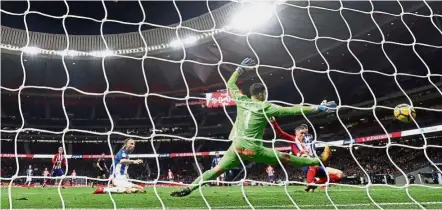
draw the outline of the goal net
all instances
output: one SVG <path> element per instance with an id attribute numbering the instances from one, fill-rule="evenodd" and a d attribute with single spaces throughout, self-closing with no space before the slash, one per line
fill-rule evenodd
<path id="1" fill-rule="evenodd" d="M 2 189 L 1 208 L 32 208 L 20 202 L 14 193 L 18 186 L 28 186 L 27 179 L 56 188 L 63 209 L 72 207 L 65 186 L 83 187 L 101 185 L 111 188 L 110 167 L 115 165 L 115 156 L 126 138 L 134 138 L 137 144 L 131 158 L 144 160 L 140 166 L 131 166 L 130 181 L 152 189 L 148 194 L 160 208 L 252 208 L 380 208 L 391 207 L 442 208 L 441 192 L 442 170 L 441 116 L 442 78 L 439 61 L 442 45 L 442 4 L 437 1 L 237 1 L 225 3 L 213 10 L 213 1 L 193 2 L 207 7 L 205 14 L 186 20 L 190 6 L 181 6 L 179 1 L 170 1 L 178 18 L 176 24 L 166 25 L 149 22 L 149 12 L 155 10 L 142 1 L 130 3 L 138 6 L 142 19 L 135 23 L 111 18 L 114 12 L 124 12 L 125 2 L 103 1 L 101 6 L 105 16 L 101 19 L 73 14 L 75 2 L 63 1 L 65 14 L 55 15 L 35 10 L 29 0 L 22 12 L 1 9 L 2 16 L 23 18 L 24 30 L 2 26 L 2 80 L 1 175 Z M 325 204 L 317 205 L 303 201 L 304 197 L 319 196 L 314 194 L 292 194 L 295 190 L 303 192 L 306 182 L 306 174 L 279 159 L 267 176 L 276 178 L 267 179 L 266 166 L 242 160 L 237 168 L 226 171 L 224 180 L 200 181 L 199 185 L 229 185 L 240 194 L 242 205 L 215 200 L 212 195 L 219 193 L 219 199 L 229 200 L 228 190 L 223 193 L 214 192 L 201 187 L 194 191 L 203 202 L 198 204 L 172 200 L 165 186 L 187 186 L 211 166 L 212 159 L 224 155 L 232 141 L 228 135 L 235 121 L 236 106 L 227 86 L 229 77 L 247 56 L 255 61 L 254 69 L 241 75 L 238 84 L 243 93 L 247 95 L 249 86 L 257 82 L 264 84 L 268 102 L 281 106 L 317 106 L 323 99 L 338 103 L 335 112 L 310 114 L 302 112 L 301 116 L 275 119 L 288 134 L 299 125 L 306 124 L 313 138 L 299 146 L 314 148 L 312 156 L 317 159 L 325 146 L 330 144 L 333 154 L 329 163 L 321 162 L 320 166 L 341 169 L 347 177 L 336 184 L 326 172 L 326 182 L 314 185 L 323 187 Z M 267 126 L 261 141 L 275 152 L 292 152 L 293 141 L 282 139 L 274 126 Z M 35 32 L 31 23 L 33 15 L 61 21 L 64 35 Z M 71 35 L 68 23 L 73 18 L 96 23 L 97 36 Z M 406 104 L 418 114 L 407 123 L 395 119 L 394 110 L 398 104 Z M 44 171 L 54 172 L 56 159 L 54 155 L 59 145 L 66 163 L 60 165 L 64 172 L 58 176 L 45 175 Z M 110 34 L 105 31 L 107 23 L 132 27 L 130 33 Z M 401 200 L 388 200 L 378 193 L 383 190 L 401 190 Z M 346 199 L 339 195 L 352 190 L 363 192 L 364 198 Z M 121 208 L 122 197 L 109 193 L 113 208 Z M 58 72 L 38 69 L 42 60 Z M 268 199 L 277 190 L 284 204 Z M 108 169 L 101 169 L 99 158 L 106 160 Z M 96 84 L 101 86 L 92 91 L 83 87 Z M 255 185 L 274 188 L 255 191 Z M 34 165 L 47 165 L 47 169 L 33 169 Z M 37 100 L 50 104 L 37 108 Z M 139 204 L 124 204 L 128 208 L 138 208 Z M 58 145 L 51 152 L 45 145 Z M 429 196 L 420 195 L 417 189 L 424 190 Z M 103 171 L 104 176 L 97 176 L 96 171 Z M 129 112 L 134 117 L 124 117 Z"/>

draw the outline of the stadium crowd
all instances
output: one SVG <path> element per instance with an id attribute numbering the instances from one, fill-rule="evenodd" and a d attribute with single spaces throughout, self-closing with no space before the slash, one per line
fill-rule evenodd
<path id="1" fill-rule="evenodd" d="M 353 146 L 352 153 L 353 151 L 354 159 L 351 154 L 348 148 L 333 147 L 333 154 L 329 164 L 330 167 L 341 169 L 348 176 L 357 178 L 361 177 L 365 177 L 365 174 L 357 164 L 355 160 L 356 159 L 373 180 L 375 175 L 400 175 L 400 171 L 394 166 L 388 157 L 386 152 L 386 148 L 375 148 L 364 146 Z M 159 179 L 165 181 L 169 168 L 175 175 L 175 182 L 189 183 L 198 176 L 198 171 L 193 157 L 163 157 L 159 159 L 159 171 L 155 158 L 144 158 L 144 165 L 134 166 L 129 168 L 129 173 L 132 179 L 136 179 L 142 181 L 154 181 L 158 176 L 158 171 L 160 172 Z M 414 149 L 397 146 L 391 146 L 388 151 L 392 161 L 406 173 L 410 172 L 430 164 L 428 160 L 425 156 L 422 149 Z M 96 178 L 96 163 L 97 159 L 68 159 L 69 170 L 68 175 L 75 169 L 78 176 L 84 176 L 92 178 Z M 34 175 L 40 176 L 45 167 L 51 169 L 51 163 L 49 159 L 31 159 L 19 158 L 19 175 L 25 175 L 25 172 L 30 164 L 34 170 Z M 265 171 L 265 165 L 258 165 L 246 162 L 247 179 L 259 181 L 267 181 L 267 175 Z M 17 165 L 14 158 L 1 158 L 1 177 L 6 178 L 11 177 L 15 174 Z M 191 142 L 181 141 L 177 141 L 172 143 L 163 143 L 164 146 L 158 147 L 158 151 L 161 155 L 162 148 L 167 148 L 166 152 L 175 151 L 182 151 L 183 145 L 189 146 Z M 79 144 L 78 147 L 84 148 L 84 154 L 100 154 L 102 150 L 103 147 L 108 148 L 106 144 L 90 144 L 90 148 L 83 144 Z M 304 181 L 304 177 L 300 170 L 289 166 L 285 166 L 290 181 Z M 59 145 L 58 143 L 42 143 L 33 145 L 32 151 L 46 151 L 48 152 L 56 150 Z M 242 166 L 230 170 L 226 175 L 226 180 L 231 181 L 241 179 L 244 175 Z M 427 154 L 430 159 L 435 162 L 442 162 L 442 154 L 438 148 L 427 147 Z M 410 146 L 422 146 L 423 139 L 419 138 L 409 138 L 396 142 Z M 199 156 L 197 159 L 203 171 L 209 169 L 212 156 Z M 278 165 L 274 166 L 276 178 L 281 180 L 285 180 L 284 170 Z M 144 153 L 147 148 L 151 147 L 150 143 L 137 143 L 137 154 Z M 427 138 L 428 144 L 436 143 L 440 141 L 441 137 Z M 385 142 L 376 142 L 377 143 L 370 146 L 385 146 Z M 105 159 L 109 167 L 112 163 L 112 159 Z M 25 181 L 18 179 L 17 183 Z M 100 147 L 101 150 L 95 150 Z"/>
<path id="2" fill-rule="evenodd" d="M 157 135 L 151 145 L 151 139 L 138 140 L 134 154 L 150 154 L 191 153 L 194 147 L 196 152 L 215 151 L 226 151 L 231 142 L 200 140 L 201 136 L 219 139 L 227 139 L 232 126 L 226 114 L 233 119 L 235 118 L 235 107 L 227 107 L 226 110 L 204 108 L 200 105 L 190 106 L 195 122 L 186 106 L 178 106 L 172 103 L 150 105 L 151 116 L 145 112 L 144 106 L 137 106 L 132 103 L 121 105 L 124 100 L 108 103 L 114 125 L 113 132 L 149 137 L 154 131 Z M 364 177 L 364 173 L 357 164 L 357 161 L 371 177 L 376 174 L 387 174 L 396 175 L 400 173 L 387 156 L 387 150 L 393 162 L 405 172 L 430 164 L 421 149 L 411 149 L 393 144 L 387 148 L 372 148 L 386 146 L 386 141 L 370 141 L 363 145 L 356 145 L 352 147 L 353 158 L 348 148 L 334 147 L 330 166 L 342 170 L 347 176 Z M 349 109 L 342 109 L 339 114 L 342 121 L 345 125 L 345 130 L 335 114 L 318 114 L 309 119 L 315 127 L 315 132 L 310 126 L 310 132 L 315 133 L 319 141 L 331 141 L 355 139 L 359 137 L 381 134 L 385 133 L 371 111 L 365 111 Z M 199 174 L 193 157 L 159 157 L 159 170 L 155 158 L 144 159 L 144 165 L 129 167 L 130 178 L 147 181 L 156 179 L 159 173 L 159 180 L 165 180 L 169 169 L 174 173 L 176 182 L 191 183 Z M 95 135 L 79 132 L 67 132 L 64 137 L 67 154 L 80 155 L 97 155 L 103 153 L 110 155 L 111 149 L 115 156 L 126 136 L 115 134 L 110 135 L 110 148 L 107 135 Z M 69 128 L 98 132 L 106 132 L 110 130 L 110 120 L 105 109 L 96 103 L 99 99 L 83 98 L 83 104 L 67 107 L 69 118 Z M 63 110 L 55 103 L 49 105 L 37 104 L 24 104 L 22 108 L 24 113 L 25 128 L 36 128 L 54 131 L 63 131 L 67 125 Z M 31 131 L 23 131 L 17 137 L 17 154 L 54 154 L 61 143 L 62 135 Z M 376 116 L 388 133 L 416 128 L 414 123 L 405 124 L 393 120 L 391 110 L 377 109 Z M 75 169 L 78 176 L 96 177 L 95 159 L 68 159 L 69 168 L 68 175 Z M 14 130 L 21 126 L 21 118 L 16 106 L 4 106 L 1 117 L 3 130 Z M 23 175 L 30 164 L 35 169 L 34 175 L 41 175 L 45 167 L 50 169 L 52 165 L 48 159 L 33 159 L 19 158 L 19 175 Z M 419 110 L 417 121 L 421 127 L 438 125 L 441 113 Z M 1 132 L 1 154 L 14 154 L 16 133 Z M 14 158 L 1 158 L 1 177 L 7 178 L 15 174 L 17 165 Z M 282 129 L 291 134 L 295 126 L 307 122 L 301 117 L 294 118 L 283 117 L 277 120 Z M 264 165 L 256 167 L 247 167 L 247 179 L 267 181 Z M 402 139 L 392 139 L 392 143 L 396 143 L 419 147 L 424 146 L 424 141 L 419 135 Z M 440 108 L 436 99 L 424 99 L 430 93 L 422 92 L 412 96 L 424 106 L 431 108 Z M 304 177 L 299 170 L 292 167 L 285 167 L 291 181 L 302 181 Z M 226 180 L 236 180 L 243 177 L 242 166 L 229 171 L 226 175 Z M 198 156 L 197 159 L 203 172 L 210 168 L 211 156 Z M 428 158 L 437 161 L 442 159 L 440 149 L 427 147 Z M 436 135 L 426 135 L 428 145 L 441 145 L 440 137 Z M 276 178 L 285 180 L 285 176 L 280 166 L 275 166 Z M 274 139 L 272 128 L 268 126 L 265 131 L 264 139 Z M 287 142 L 275 141 L 275 147 L 288 146 Z M 182 139 L 193 137 L 197 131 L 197 140 L 193 142 Z M 386 100 L 390 105 L 399 103 L 396 99 Z M 164 136 L 164 134 L 177 136 L 176 138 Z M 108 159 L 106 163 L 110 166 L 112 160 Z"/>

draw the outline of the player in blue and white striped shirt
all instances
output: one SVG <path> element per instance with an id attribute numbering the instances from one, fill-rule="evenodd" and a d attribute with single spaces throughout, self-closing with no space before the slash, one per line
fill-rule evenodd
<path id="1" fill-rule="evenodd" d="M 218 152 L 216 152 L 211 164 L 211 168 L 213 168 L 218 165 L 221 159 L 221 157 L 220 157 Z M 222 173 L 221 175 L 216 178 L 216 182 L 219 187 L 220 184 L 224 186 L 224 183 L 220 183 L 220 181 L 224 181 L 225 173 Z"/>
<path id="2" fill-rule="evenodd" d="M 98 188 L 94 191 L 94 194 L 100 194 L 109 192 L 114 193 L 125 193 L 144 192 L 144 188 L 136 184 L 129 182 L 128 177 L 127 171 L 130 164 L 140 164 L 144 161 L 140 159 L 134 160 L 129 160 L 129 153 L 133 152 L 135 145 L 135 140 L 129 138 L 125 140 L 125 142 L 123 146 L 117 154 L 114 160 L 115 164 L 111 168 L 110 174 L 112 182 L 113 187 L 103 188 L 102 187 Z"/>
<path id="3" fill-rule="evenodd" d="M 29 165 L 28 169 L 26 171 L 26 179 L 25 186 L 26 184 L 29 188 L 30 187 L 32 180 L 33 170 L 31 165 Z"/>

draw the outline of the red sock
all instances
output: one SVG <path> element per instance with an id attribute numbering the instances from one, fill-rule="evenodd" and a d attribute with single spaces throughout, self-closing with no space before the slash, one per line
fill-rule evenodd
<path id="1" fill-rule="evenodd" d="M 316 174 L 317 168 L 316 166 L 312 166 L 308 168 L 307 175 L 307 183 L 312 183 L 314 180 Z"/>
<path id="2" fill-rule="evenodd" d="M 330 179 L 330 182 L 333 183 L 337 183 L 341 181 L 341 178 L 335 174 L 331 174 L 329 175 Z"/>
<path id="3" fill-rule="evenodd" d="M 61 181 L 61 186 L 64 186 L 64 180 Z"/>
<path id="4" fill-rule="evenodd" d="M 327 177 L 322 177 L 324 178 L 321 178 L 314 183 L 318 184 L 323 184 L 327 182 Z"/>

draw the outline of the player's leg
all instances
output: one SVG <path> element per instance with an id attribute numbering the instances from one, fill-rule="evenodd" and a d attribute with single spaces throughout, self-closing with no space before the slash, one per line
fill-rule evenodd
<path id="1" fill-rule="evenodd" d="M 140 186 L 141 185 L 134 184 L 132 183 L 131 189 L 132 187 L 132 192 L 139 193 L 143 193 L 145 192 L 144 187 Z"/>
<path id="2" fill-rule="evenodd" d="M 330 182 L 334 183 L 338 183 L 339 182 L 343 179 L 345 175 L 344 174 L 341 170 L 329 167 L 328 168 L 327 166 L 326 171 L 330 178 Z"/>
<path id="3" fill-rule="evenodd" d="M 344 174 L 341 170 L 329 167 L 325 168 L 321 166 L 319 166 L 318 168 L 317 166 L 316 176 L 319 179 L 314 182 L 316 184 L 323 184 L 327 182 L 327 176 L 328 174 L 330 184 L 331 183 L 337 183 L 341 181 L 344 176 Z M 307 192 L 311 192 L 315 190 L 317 187 L 318 186 L 308 185 L 305 191 Z M 322 189 L 324 187 L 323 185 Z"/>
<path id="4" fill-rule="evenodd" d="M 26 177 L 25 186 L 26 184 L 29 189 L 31 183 L 31 179 L 28 177 L 27 179 Z"/>
<path id="5" fill-rule="evenodd" d="M 275 183 L 274 178 L 274 176 L 269 176 L 268 178 L 270 183 Z"/>
<path id="6" fill-rule="evenodd" d="M 116 178 L 112 180 L 112 187 L 99 187 L 92 193 L 94 194 L 113 193 L 119 194 L 126 193 L 128 194 L 140 192 L 144 192 L 144 188 L 141 186 L 132 183 L 127 180 L 126 178 L 120 177 L 121 178 Z"/>
<path id="7" fill-rule="evenodd" d="M 60 177 L 64 175 L 64 173 L 62 169 L 60 169 L 62 168 L 58 169 L 57 176 Z M 65 181 L 64 183 L 64 179 L 60 179 L 61 185 L 63 189 L 65 188 L 64 185 Z"/>
<path id="8" fill-rule="evenodd" d="M 262 147 L 260 148 L 255 149 L 256 153 L 253 157 L 253 161 L 270 165 L 274 165 L 278 163 L 278 159 L 283 163 L 288 163 L 296 167 L 311 166 L 315 166 L 320 165 L 320 161 L 319 160 L 315 158 L 311 158 L 299 157 L 271 149 L 269 148 Z M 321 155 L 321 160 L 323 161 L 327 161 L 330 154 L 329 153 L 329 149 L 330 148 L 326 147 L 328 149 L 325 149 L 323 155 Z"/>
<path id="9" fill-rule="evenodd" d="M 214 180 L 215 178 L 219 176 L 223 173 L 238 165 L 239 165 L 240 162 L 238 157 L 233 148 L 234 147 L 230 147 L 221 159 L 218 165 L 211 169 L 206 171 L 199 177 L 188 187 L 182 189 L 171 193 L 171 196 L 177 197 L 181 197 L 189 195 L 191 192 L 199 188 L 200 186 L 200 182 L 201 180 L 206 181 Z"/>
<path id="10" fill-rule="evenodd" d="M 220 181 L 220 185 L 224 186 L 224 185 L 223 181 L 224 183 L 225 172 L 223 173 L 219 176 Z"/>
<path id="11" fill-rule="evenodd" d="M 317 172 L 319 167 L 317 166 L 311 166 L 307 167 L 304 167 L 301 169 L 302 171 L 306 176 L 307 187 L 305 189 L 306 192 L 315 191 L 313 190 L 317 188 L 315 187 L 317 186 L 311 185 L 315 183 L 315 177 L 317 176 Z"/>

